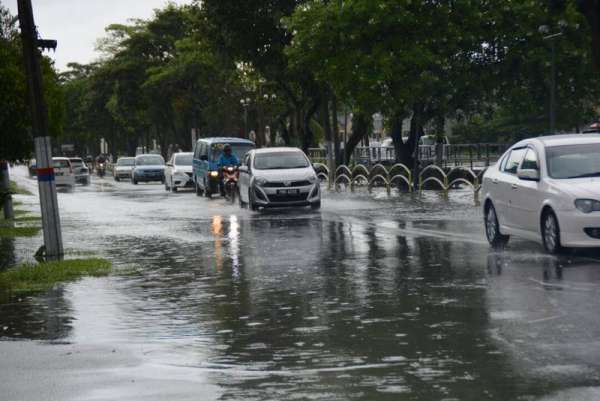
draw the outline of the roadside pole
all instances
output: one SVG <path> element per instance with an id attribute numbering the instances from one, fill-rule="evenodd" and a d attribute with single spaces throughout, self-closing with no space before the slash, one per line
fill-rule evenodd
<path id="1" fill-rule="evenodd" d="M 0 184 L 0 189 L 4 191 L 6 195 L 4 199 L 3 211 L 4 213 L 4 218 L 8 220 L 14 218 L 14 213 L 12 200 L 12 196 L 9 191 L 10 191 L 9 165 L 8 161 L 2 160 L 4 161 L 0 161 L 0 173 L 2 176 Z"/>
<path id="2" fill-rule="evenodd" d="M 48 133 L 48 119 L 46 106 L 43 94 L 43 87 L 38 47 L 43 42 L 52 42 L 39 40 L 33 16 L 31 0 L 17 0 L 23 50 L 23 54 L 25 61 L 31 110 L 33 134 L 35 139 L 35 149 L 40 202 L 44 236 L 45 254 L 48 258 L 60 258 L 64 254 L 56 188 L 52 163 L 51 142 Z"/>

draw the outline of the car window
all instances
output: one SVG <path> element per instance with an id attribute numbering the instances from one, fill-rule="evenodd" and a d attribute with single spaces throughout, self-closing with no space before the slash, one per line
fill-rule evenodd
<path id="1" fill-rule="evenodd" d="M 140 156 L 136 158 L 136 160 L 135 164 L 138 165 L 164 165 L 164 161 L 162 157 L 160 156 L 153 155 L 149 155 L 147 156 Z"/>
<path id="2" fill-rule="evenodd" d="M 516 174 L 518 167 L 521 163 L 526 152 L 527 148 L 520 148 L 518 149 L 513 149 L 508 157 L 505 165 L 503 171 L 510 174 Z"/>
<path id="3" fill-rule="evenodd" d="M 532 149 L 528 149 L 525 155 L 521 165 L 521 169 L 528 169 L 539 170 L 539 167 L 537 153 Z"/>
<path id="4" fill-rule="evenodd" d="M 69 168 L 70 166 L 70 164 L 68 160 L 61 159 L 57 160 L 55 160 L 57 159 L 53 160 L 53 168 Z"/>
<path id="5" fill-rule="evenodd" d="M 135 161 L 134 159 L 118 159 L 117 164 L 119 166 L 133 166 Z"/>
<path id="6" fill-rule="evenodd" d="M 191 166 L 192 164 L 192 155 L 188 154 L 184 154 L 182 155 L 174 155 L 171 163 L 176 165 L 183 166 Z"/>
<path id="7" fill-rule="evenodd" d="M 247 153 L 245 157 L 244 156 L 243 165 L 248 166 L 249 166 L 250 162 L 250 153 Z"/>
<path id="8" fill-rule="evenodd" d="M 287 169 L 304 168 L 308 167 L 309 163 L 306 157 L 302 152 L 298 151 L 299 152 L 277 152 L 256 154 L 254 160 L 254 168 L 258 170 L 266 170 Z"/>

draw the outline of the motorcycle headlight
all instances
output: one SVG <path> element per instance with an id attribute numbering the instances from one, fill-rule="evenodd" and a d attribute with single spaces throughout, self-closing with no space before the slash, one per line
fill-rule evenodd
<path id="1" fill-rule="evenodd" d="M 261 186 L 262 186 L 266 185 L 268 181 L 266 179 L 262 178 L 256 178 L 254 182 L 255 182 L 256 185 Z"/>
<path id="2" fill-rule="evenodd" d="M 209 173 L 210 177 L 211 177 L 215 178 L 219 176 L 219 173 L 216 171 L 212 171 Z"/>
<path id="3" fill-rule="evenodd" d="M 579 199 L 575 200 L 575 205 L 577 209 L 587 214 L 596 211 L 600 211 L 600 201 L 595 200 L 591 199 Z"/>

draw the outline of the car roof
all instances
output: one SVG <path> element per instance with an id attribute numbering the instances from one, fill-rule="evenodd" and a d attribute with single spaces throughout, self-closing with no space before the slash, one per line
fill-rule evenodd
<path id="1" fill-rule="evenodd" d="M 127 156 L 123 156 L 125 157 L 120 157 L 116 160 L 131 159 L 135 159 L 135 157 Z"/>
<path id="2" fill-rule="evenodd" d="M 174 156 L 183 155 L 193 155 L 193 152 L 177 152 L 173 154 Z"/>
<path id="3" fill-rule="evenodd" d="M 555 135 L 543 136 L 535 138 L 530 138 L 519 142 L 514 146 L 525 145 L 533 142 L 537 142 L 546 147 L 566 145 L 578 145 L 596 143 L 600 143 L 600 134 L 562 134 L 560 135 Z"/>
<path id="4" fill-rule="evenodd" d="M 141 154 L 136 156 L 135 158 L 151 156 L 157 156 L 162 158 L 162 155 L 153 153 L 144 153 L 146 154 Z"/>
<path id="5" fill-rule="evenodd" d="M 201 138 L 196 142 L 206 142 L 210 144 L 217 143 L 242 144 L 246 144 L 255 146 L 255 143 L 253 141 L 246 139 L 234 137 L 210 137 L 208 138 Z"/>
<path id="6" fill-rule="evenodd" d="M 298 148 L 292 147 L 271 147 L 267 148 L 263 148 L 254 150 L 255 154 L 271 153 L 284 152 L 302 152 L 302 150 Z"/>
<path id="7" fill-rule="evenodd" d="M 70 159 L 66 157 L 54 157 L 51 159 L 56 160 L 63 160 L 70 161 Z"/>
<path id="8" fill-rule="evenodd" d="M 84 160 L 80 157 L 72 157 L 68 159 L 71 160 L 82 160 L 80 161 Z"/>

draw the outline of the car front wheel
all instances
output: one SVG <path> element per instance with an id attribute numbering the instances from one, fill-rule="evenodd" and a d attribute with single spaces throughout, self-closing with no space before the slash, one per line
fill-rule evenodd
<path id="1" fill-rule="evenodd" d="M 496 212 L 494 207 L 491 202 L 486 210 L 485 219 L 485 226 L 486 234 L 488 241 L 493 247 L 502 246 L 506 244 L 509 240 L 509 236 L 503 235 L 500 233 L 499 224 Z"/>
<path id="2" fill-rule="evenodd" d="M 549 211 L 544 214 L 544 218 L 542 220 L 542 241 L 545 249 L 548 253 L 552 254 L 556 254 L 560 252 L 562 248 L 560 241 L 560 228 L 556 216 L 553 211 Z"/>

